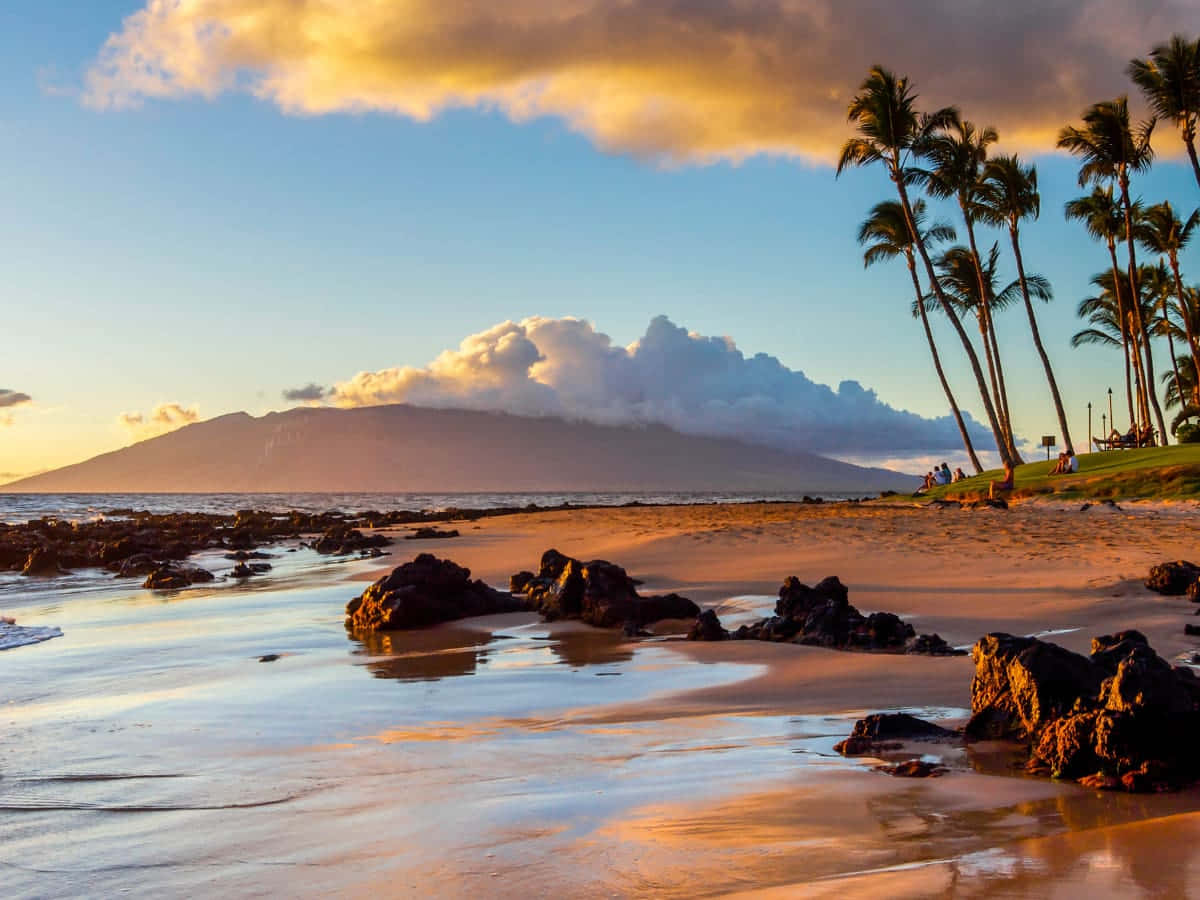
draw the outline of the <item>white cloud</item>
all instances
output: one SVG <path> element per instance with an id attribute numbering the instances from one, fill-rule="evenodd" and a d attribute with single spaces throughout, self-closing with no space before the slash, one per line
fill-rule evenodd
<path id="1" fill-rule="evenodd" d="M 430 407 L 499 411 L 528 416 L 556 416 L 605 424 L 663 424 L 685 433 L 738 438 L 770 446 L 849 456 L 910 456 L 959 450 L 960 439 L 952 418 L 930 419 L 890 407 L 855 381 L 844 381 L 835 389 L 819 384 L 764 353 L 747 358 L 729 338 L 692 334 L 661 316 L 652 320 L 644 336 L 629 347 L 619 347 L 590 323 L 581 319 L 531 317 L 518 323 L 506 322 L 465 339 L 457 350 L 443 352 L 425 368 L 403 367 L 359 374 L 333 388 L 330 402 L 346 407 L 401 403 Z M 984 447 L 991 442 L 976 422 L 973 435 Z"/>
<path id="2" fill-rule="evenodd" d="M 195 407 L 186 408 L 176 402 L 158 404 L 147 415 L 140 412 L 125 412 L 118 416 L 117 423 L 136 440 L 143 440 L 169 432 L 191 423 L 199 421 L 199 410 Z"/>

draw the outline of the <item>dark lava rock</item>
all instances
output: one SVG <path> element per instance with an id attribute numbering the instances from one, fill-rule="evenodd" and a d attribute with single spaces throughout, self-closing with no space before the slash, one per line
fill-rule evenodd
<path id="1" fill-rule="evenodd" d="M 342 523 L 327 529 L 312 547 L 319 553 L 325 555 L 349 555 L 365 549 L 377 548 L 390 544 L 392 540 L 383 534 L 365 535 L 360 531 Z"/>
<path id="2" fill-rule="evenodd" d="M 1181 560 L 1162 563 L 1152 567 L 1144 583 L 1146 588 L 1161 594 L 1176 596 L 1183 595 L 1188 592 L 1188 588 L 1200 577 L 1200 567 L 1190 562 Z"/>
<path id="3" fill-rule="evenodd" d="M 144 577 L 156 571 L 163 563 L 147 554 L 139 553 L 121 560 L 117 565 L 116 572 L 117 577 Z"/>
<path id="4" fill-rule="evenodd" d="M 913 759 L 899 763 L 877 767 L 877 770 L 895 777 L 919 778 L 930 777 L 938 777 L 947 773 L 949 769 L 937 763 L 917 759 Z"/>
<path id="5" fill-rule="evenodd" d="M 53 576 L 61 574 L 63 570 L 57 548 L 50 546 L 43 546 L 35 549 L 29 553 L 21 570 L 21 574 L 27 576 Z"/>
<path id="6" fill-rule="evenodd" d="M 260 551 L 252 551 L 241 550 L 223 555 L 225 560 L 244 562 L 250 560 L 263 560 L 272 558 L 272 554 L 267 553 Z"/>
<path id="7" fill-rule="evenodd" d="M 185 588 L 193 584 L 210 582 L 215 578 L 212 573 L 202 568 L 193 566 L 182 566 L 175 564 L 167 564 L 159 567 L 148 576 L 143 584 L 143 588 L 159 590 L 169 590 Z"/>
<path id="8" fill-rule="evenodd" d="M 939 499 L 935 499 L 926 504 L 926 508 L 943 509 L 962 509 L 962 503 L 955 500 Z"/>
<path id="9" fill-rule="evenodd" d="M 957 741 L 961 737 L 957 733 L 910 715 L 901 713 L 872 714 L 856 723 L 851 734 L 847 739 L 835 745 L 834 750 L 846 756 L 862 755 L 884 749 L 892 749 L 897 741 Z"/>
<path id="10" fill-rule="evenodd" d="M 523 571 L 516 573 L 510 577 L 510 591 L 513 593 L 525 593 L 529 587 L 529 583 L 536 577 L 534 573 L 524 569 Z"/>
<path id="11" fill-rule="evenodd" d="M 543 554 L 537 575 L 522 571 L 510 578 L 510 586 L 523 589 L 528 597 L 530 606 L 548 620 L 575 618 L 598 627 L 619 627 L 629 620 L 640 626 L 665 619 L 689 619 L 700 615 L 699 607 L 688 599 L 675 594 L 641 597 L 637 591 L 638 581 L 630 577 L 623 568 L 604 560 L 583 562 L 551 549 Z"/>
<path id="12" fill-rule="evenodd" d="M 697 618 L 695 623 L 688 634 L 688 641 L 719 641 L 729 639 L 729 632 L 723 628 L 714 610 L 709 609 L 702 612 Z"/>
<path id="13" fill-rule="evenodd" d="M 406 536 L 405 540 L 415 540 L 446 539 L 460 537 L 459 530 L 441 530 L 431 527 L 424 527 L 418 529 L 412 534 Z"/>
<path id="14" fill-rule="evenodd" d="M 931 635 L 925 634 L 918 636 L 907 643 L 905 653 L 917 655 L 944 656 L 968 656 L 968 651 L 955 648 L 935 633 Z"/>
<path id="15" fill-rule="evenodd" d="M 244 579 L 253 577 L 264 574 L 272 569 L 272 565 L 265 563 L 249 563 L 243 562 L 236 566 L 230 573 L 230 577 L 237 579 Z"/>
<path id="16" fill-rule="evenodd" d="M 1185 635 L 1192 636 L 1200 636 L 1200 626 L 1186 624 L 1184 630 Z"/>
<path id="17" fill-rule="evenodd" d="M 478 580 L 471 581 L 469 570 L 448 560 L 441 560 L 430 554 L 421 554 L 416 559 L 397 568 L 391 573 L 375 582 L 347 605 L 346 627 L 355 630 L 394 630 L 420 628 L 451 620 L 474 616 L 521 611 L 528 608 L 526 600 L 494 589 Z"/>
<path id="18" fill-rule="evenodd" d="M 915 638 L 914 628 L 893 614 L 879 611 L 866 617 L 848 602 L 848 590 L 837 577 L 830 576 L 811 588 L 790 576 L 780 589 L 774 616 L 740 628 L 731 636 L 735 639 L 749 639 L 792 642 L 841 649 L 880 650 L 902 652 L 909 640 Z"/>
<path id="19" fill-rule="evenodd" d="M 982 509 L 990 509 L 1005 510 L 1009 509 L 1009 505 L 1007 501 L 1001 498 L 985 498 L 973 501 L 966 505 L 966 508 L 977 510 Z"/>
<path id="20" fill-rule="evenodd" d="M 1010 737 L 1027 743 L 1031 751 L 1030 769 L 1081 780 L 1091 786 L 1140 791 L 1175 788 L 1200 778 L 1200 762 L 1193 750 L 1200 735 L 1200 682 L 1189 668 L 1172 666 L 1156 654 L 1140 632 L 1130 631 L 1094 638 L 1090 658 L 1038 640 L 1002 634 L 988 634 L 972 649 L 977 671 L 972 683 L 972 718 L 966 731 L 970 737 Z"/>

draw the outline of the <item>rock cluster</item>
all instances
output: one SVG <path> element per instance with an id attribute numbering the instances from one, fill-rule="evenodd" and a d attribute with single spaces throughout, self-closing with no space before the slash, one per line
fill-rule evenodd
<path id="1" fill-rule="evenodd" d="M 213 581 L 215 576 L 209 571 L 199 567 L 173 563 L 169 563 L 158 567 L 149 573 L 143 584 L 143 588 L 158 590 L 172 590 L 184 588 L 197 583 L 205 583 Z"/>
<path id="2" fill-rule="evenodd" d="M 551 549 L 543 553 L 537 574 L 525 571 L 514 574 L 510 580 L 512 591 L 527 595 L 529 606 L 548 620 L 577 619 L 598 627 L 621 627 L 630 622 L 635 632 L 640 626 L 665 619 L 692 619 L 701 612 L 693 601 L 675 594 L 641 597 L 636 590 L 638 583 L 621 567 L 603 560 L 581 561 Z"/>
<path id="3" fill-rule="evenodd" d="M 1165 595 L 1177 596 L 1187 594 L 1194 602 L 1200 599 L 1200 566 L 1183 560 L 1166 562 L 1152 567 L 1144 583 L 1147 589 Z"/>
<path id="4" fill-rule="evenodd" d="M 461 535 L 457 529 L 442 530 L 432 527 L 423 527 L 417 529 L 411 534 L 406 536 L 405 540 L 419 540 L 442 539 L 456 538 Z"/>
<path id="5" fill-rule="evenodd" d="M 391 543 L 391 539 L 380 533 L 365 535 L 359 530 L 344 523 L 340 523 L 325 530 L 321 537 L 312 546 L 321 555 L 346 555 L 374 550 Z"/>
<path id="6" fill-rule="evenodd" d="M 1193 751 L 1200 732 L 1200 682 L 1188 668 L 1174 667 L 1157 655 L 1140 632 L 1128 631 L 1093 639 L 1090 657 L 1036 639 L 997 633 L 986 635 L 972 649 L 976 670 L 971 686 L 973 715 L 965 730 L 969 739 L 1004 738 L 1027 742 L 1031 750 L 1030 768 L 1097 787 L 1141 791 L 1172 789 L 1200 777 L 1200 761 Z"/>
<path id="7" fill-rule="evenodd" d="M 932 655 L 963 655 L 966 651 L 957 651 L 936 635 L 917 636 L 913 627 L 892 613 L 880 612 L 865 615 L 848 602 L 848 590 L 836 576 L 827 577 L 814 587 L 807 586 L 794 577 L 787 578 L 781 587 L 773 616 L 740 627 L 732 633 L 725 632 L 713 610 L 705 612 L 703 621 L 698 620 L 689 635 L 690 640 L 720 640 L 727 636 L 732 639 L 798 643 L 839 649 L 902 652 Z"/>
<path id="8" fill-rule="evenodd" d="M 358 631 L 415 629 L 466 617 L 519 611 L 529 608 L 525 599 L 493 589 L 479 580 L 471 580 L 469 570 L 448 560 L 441 560 L 430 554 L 422 554 L 375 582 L 346 606 L 346 628 Z"/>

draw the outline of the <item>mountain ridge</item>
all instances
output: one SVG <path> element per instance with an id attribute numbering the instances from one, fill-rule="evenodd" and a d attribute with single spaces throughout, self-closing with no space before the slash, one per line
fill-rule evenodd
<path id="1" fill-rule="evenodd" d="M 550 418 L 526 418 L 505 413 L 426 408 L 400 404 L 351 409 L 300 407 L 256 417 L 239 411 L 196 423 L 78 463 L 0 486 L 1 493 L 171 492 L 365 492 L 740 491 L 873 491 L 904 486 L 911 477 L 888 470 L 861 467 L 802 451 L 789 452 L 726 438 L 689 436 L 660 425 L 612 426 Z"/>

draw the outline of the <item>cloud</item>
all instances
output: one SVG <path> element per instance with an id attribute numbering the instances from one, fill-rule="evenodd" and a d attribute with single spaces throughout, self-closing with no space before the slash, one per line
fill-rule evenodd
<path id="1" fill-rule="evenodd" d="M 0 388 L 0 427 L 12 426 L 16 421 L 9 411 L 19 406 L 32 403 L 32 397 L 28 394 L 10 389 Z"/>
<path id="2" fill-rule="evenodd" d="M 302 387 L 290 389 L 286 389 L 281 393 L 284 400 L 292 402 L 316 402 L 322 400 L 326 394 L 326 389 L 322 386 L 314 383 L 310 383 Z"/>
<path id="3" fill-rule="evenodd" d="M 1195 28 L 1194 0 L 918 0 L 890 4 L 874 0 L 496 0 L 342 0 L 336 3 L 301 0 L 148 0 L 106 43 L 87 75 L 86 100 L 98 107 L 126 107 L 142 101 L 245 91 L 297 115 L 377 111 L 424 121 L 453 108 L 496 109 L 518 122 L 551 115 L 606 149 L 673 161 L 739 160 L 760 152 L 828 161 L 846 136 L 845 104 L 870 65 L 881 62 L 913 76 L 931 104 L 959 103 L 972 118 L 997 125 L 1015 148 L 1051 149 L 1055 132 L 1092 101 L 1132 90 L 1122 74 L 1126 63 L 1176 31 Z"/>
<path id="4" fill-rule="evenodd" d="M 140 412 L 125 412 L 118 416 L 117 424 L 126 430 L 135 440 L 143 440 L 169 432 L 199 420 L 199 412 L 196 407 L 186 408 L 176 402 L 158 404 L 147 415 Z"/>
<path id="5" fill-rule="evenodd" d="M 847 456 L 910 455 L 961 452 L 960 438 L 951 416 L 933 420 L 890 407 L 855 381 L 844 381 L 835 389 L 816 383 L 767 354 L 746 357 L 729 338 L 696 335 L 660 316 L 651 321 L 644 336 L 629 347 L 619 347 L 590 323 L 581 319 L 531 317 L 518 323 L 506 322 L 465 339 L 457 350 L 446 350 L 424 368 L 407 367 L 363 372 L 331 389 L 331 402 L 344 408 L 403 402 L 419 406 L 496 411 L 528 416 L 555 416 L 604 424 L 663 424 L 688 434 L 731 437 L 775 447 Z M 971 423 L 981 448 L 991 444 L 983 428 Z"/>

